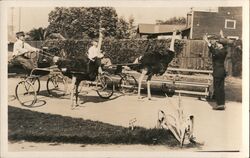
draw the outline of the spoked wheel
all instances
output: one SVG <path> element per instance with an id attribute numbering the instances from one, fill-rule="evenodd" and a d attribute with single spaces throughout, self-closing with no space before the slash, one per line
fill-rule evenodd
<path id="1" fill-rule="evenodd" d="M 126 75 L 122 76 L 120 81 L 119 84 L 119 88 L 120 92 L 124 93 L 125 94 L 133 94 L 135 91 L 138 85 L 138 84 L 134 76 L 129 75 Z"/>
<path id="2" fill-rule="evenodd" d="M 23 80 L 25 81 L 20 81 L 17 85 L 15 91 L 16 97 L 19 102 L 22 106 L 31 107 L 36 103 L 37 99 L 36 89 L 34 88 L 33 84 L 28 81 Z"/>
<path id="3" fill-rule="evenodd" d="M 26 80 L 30 82 L 34 88 L 34 90 L 37 92 L 35 93 L 39 93 L 40 89 L 40 81 L 38 77 L 31 77 L 33 76 L 26 78 Z"/>
<path id="4" fill-rule="evenodd" d="M 55 75 L 49 78 L 48 79 L 46 84 L 47 88 L 47 91 L 50 96 L 55 97 L 60 97 L 65 95 L 67 90 L 66 86 L 66 82 L 63 76 L 59 75 Z"/>
<path id="5" fill-rule="evenodd" d="M 97 94 L 102 98 L 106 99 L 110 98 L 113 94 L 114 90 L 114 85 L 113 81 L 109 76 L 105 75 L 100 75 L 102 76 L 98 77 L 97 81 L 98 91 L 97 89 Z"/>

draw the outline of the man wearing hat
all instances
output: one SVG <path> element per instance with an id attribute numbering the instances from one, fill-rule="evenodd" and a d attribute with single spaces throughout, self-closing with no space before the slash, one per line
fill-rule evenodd
<path id="1" fill-rule="evenodd" d="M 20 31 L 22 32 L 17 32 L 16 35 L 17 40 L 14 44 L 13 52 L 12 56 L 13 60 L 23 66 L 23 67 L 26 71 L 28 73 L 34 68 L 36 67 L 36 63 L 34 63 L 32 59 L 27 55 L 32 52 L 38 51 L 40 50 L 31 46 L 27 43 L 23 40 L 25 40 L 25 36 L 24 32 Z"/>
<path id="2" fill-rule="evenodd" d="M 213 71 L 213 78 L 214 94 L 217 105 L 218 106 L 213 107 L 213 110 L 224 110 L 225 108 L 225 98 L 224 83 L 226 75 L 226 72 L 224 64 L 225 59 L 227 55 L 227 45 L 233 42 L 229 40 L 224 38 L 222 31 L 220 32 L 221 36 L 219 40 L 209 41 L 207 35 L 204 36 L 204 40 L 205 40 L 209 48 L 209 50 L 212 55 Z"/>

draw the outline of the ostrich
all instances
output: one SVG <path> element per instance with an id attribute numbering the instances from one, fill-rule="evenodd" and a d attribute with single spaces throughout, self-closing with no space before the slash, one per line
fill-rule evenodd
<path id="1" fill-rule="evenodd" d="M 155 52 L 148 50 L 146 52 L 143 56 L 139 57 L 139 60 L 138 60 L 140 64 L 139 69 L 140 69 L 139 72 L 141 72 L 141 76 L 139 77 L 138 92 L 138 99 L 142 99 L 140 91 L 141 91 L 141 86 L 143 78 L 147 75 L 148 76 L 146 80 L 147 82 L 147 87 L 148 99 L 151 100 L 150 81 L 153 75 L 160 75 L 164 74 L 167 69 L 169 63 L 171 62 L 175 55 L 174 46 L 174 44 L 176 36 L 176 31 L 174 31 L 173 34 L 171 41 L 170 48 L 168 49 L 164 52 Z"/>
<path id="2" fill-rule="evenodd" d="M 93 81 L 95 80 L 97 75 L 98 75 L 98 66 L 97 62 L 91 63 L 89 64 L 91 64 L 88 69 L 87 67 L 87 63 L 88 65 L 89 60 L 86 55 L 82 57 L 77 59 L 58 59 L 58 62 L 57 60 L 56 64 L 63 74 L 64 75 L 72 79 L 71 88 L 71 105 L 73 109 L 76 105 L 77 107 L 78 95 L 78 88 L 80 83 L 84 80 Z M 74 90 L 75 92 L 75 103 L 73 100 L 74 94 Z"/>
<path id="3" fill-rule="evenodd" d="M 76 107 L 77 106 L 78 94 L 78 89 L 80 82 L 84 80 L 93 81 L 95 80 L 98 74 L 98 71 L 99 65 L 96 59 L 94 62 L 90 62 L 90 60 L 87 56 L 87 54 L 84 55 L 84 56 L 71 59 L 64 59 L 62 58 L 56 59 L 55 63 L 62 72 L 63 74 L 64 75 L 72 79 L 71 90 L 71 96 L 72 108 Z M 104 29 L 102 27 L 99 32 L 98 50 L 100 51 L 103 35 L 102 31 L 104 31 Z M 75 103 L 73 99 L 74 95 L 74 90 L 75 92 Z"/>

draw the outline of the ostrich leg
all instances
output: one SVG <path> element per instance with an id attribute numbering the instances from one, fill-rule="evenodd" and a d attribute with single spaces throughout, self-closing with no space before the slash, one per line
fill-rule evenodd
<path id="1" fill-rule="evenodd" d="M 76 78 L 74 75 L 72 78 L 71 89 L 70 88 L 71 97 L 71 104 L 72 110 L 75 106 L 74 99 L 74 91 L 76 87 L 75 88 Z"/>
<path id="2" fill-rule="evenodd" d="M 149 75 L 147 79 L 147 90 L 148 96 L 148 100 L 151 100 L 151 94 L 150 83 L 152 76 L 153 75 Z"/>
<path id="3" fill-rule="evenodd" d="M 80 81 L 78 80 L 76 80 L 75 89 L 75 107 L 79 106 L 78 105 L 78 100 L 79 92 L 78 88 L 80 84 Z"/>
<path id="4" fill-rule="evenodd" d="M 141 94 L 141 87 L 142 81 L 147 72 L 146 70 L 142 70 L 141 76 L 139 78 L 138 91 L 138 99 L 142 99 Z"/>

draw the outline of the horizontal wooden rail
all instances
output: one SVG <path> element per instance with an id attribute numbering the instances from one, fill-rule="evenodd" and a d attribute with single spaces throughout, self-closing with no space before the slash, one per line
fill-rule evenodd
<path id="1" fill-rule="evenodd" d="M 167 70 L 174 71 L 188 72 L 204 73 L 206 73 L 210 74 L 214 71 L 210 70 L 202 70 L 192 69 L 188 69 L 174 68 L 170 68 L 170 67 L 166 70 L 169 71 Z"/>
<path id="2" fill-rule="evenodd" d="M 199 95 L 207 96 L 210 94 L 207 92 L 199 92 L 193 91 L 179 90 L 175 90 L 175 92 L 180 93 L 188 94 Z"/>
<path id="3" fill-rule="evenodd" d="M 210 84 L 206 83 L 192 82 L 178 81 L 174 82 L 174 85 L 180 85 L 187 86 L 202 87 L 206 88 L 210 86 Z M 156 83 L 160 83 L 173 84 L 173 81 L 169 80 L 152 80 L 149 82 Z M 143 82 L 146 82 L 146 80 L 143 80 Z"/>
<path id="4" fill-rule="evenodd" d="M 201 76 L 189 75 L 175 74 L 164 74 L 163 77 L 169 77 L 167 76 L 172 77 L 179 77 L 184 78 L 199 79 L 212 79 L 212 76 L 211 75 Z"/>

